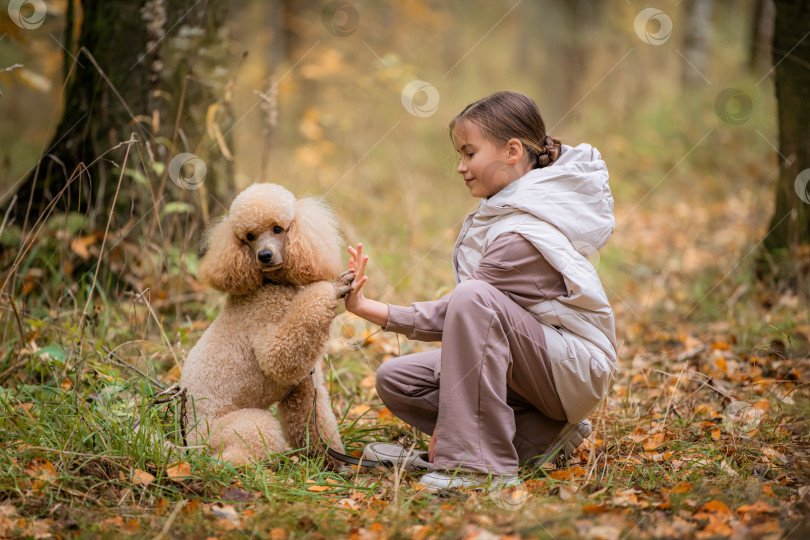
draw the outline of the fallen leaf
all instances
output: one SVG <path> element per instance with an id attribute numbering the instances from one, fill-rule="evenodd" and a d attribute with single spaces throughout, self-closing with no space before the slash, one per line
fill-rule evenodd
<path id="1" fill-rule="evenodd" d="M 721 501 L 716 500 L 712 500 L 705 503 L 693 516 L 694 519 L 698 519 L 721 520 L 725 521 L 732 515 L 731 511 L 727 505 Z"/>
<path id="2" fill-rule="evenodd" d="M 687 481 L 682 481 L 675 485 L 672 489 L 671 493 L 681 494 L 689 492 L 693 488 L 693 484 Z"/>
<path id="3" fill-rule="evenodd" d="M 233 521 L 237 521 L 239 519 L 239 515 L 234 506 L 230 505 L 221 505 L 215 504 L 210 507 L 212 513 L 218 517 L 229 520 Z"/>
<path id="4" fill-rule="evenodd" d="M 191 468 L 189 463 L 185 462 L 180 462 L 175 465 L 170 467 L 166 471 L 168 476 L 171 480 L 176 481 L 187 478 L 191 476 Z"/>
<path id="5" fill-rule="evenodd" d="M 657 448 L 665 442 L 665 438 L 666 434 L 663 432 L 659 432 L 654 434 L 649 437 L 643 442 L 642 446 L 644 450 L 649 451 Z"/>
<path id="6" fill-rule="evenodd" d="M 155 478 L 152 474 L 139 469 L 135 469 L 132 476 L 132 483 L 138 485 L 147 485 L 153 482 Z"/>
<path id="7" fill-rule="evenodd" d="M 599 514 L 603 513 L 607 511 L 607 507 L 603 504 L 599 505 L 591 504 L 587 504 L 582 507 L 583 514 Z"/>
<path id="8" fill-rule="evenodd" d="M 766 514 L 776 513 L 780 510 L 773 507 L 762 501 L 756 501 L 750 505 L 744 505 L 739 507 L 736 512 L 744 517 L 744 522 L 755 520 Z"/>
<path id="9" fill-rule="evenodd" d="M 370 406 L 364 404 L 360 404 L 353 407 L 349 409 L 348 414 L 352 416 L 360 416 L 364 414 L 370 410 Z"/>
<path id="10" fill-rule="evenodd" d="M 331 486 L 323 485 L 312 485 L 307 488 L 307 491 L 314 492 L 322 492 L 327 491 L 330 487 Z"/>
<path id="11" fill-rule="evenodd" d="M 628 437 L 633 441 L 637 443 L 641 442 L 645 439 L 649 437 L 649 433 L 645 429 L 641 427 L 637 427 Z"/>
<path id="12" fill-rule="evenodd" d="M 770 447 L 764 446 L 761 448 L 761 452 L 773 460 L 783 464 L 787 463 L 787 459 L 785 455 Z"/>
<path id="13" fill-rule="evenodd" d="M 271 540 L 286 540 L 288 537 L 288 531 L 282 528 L 273 528 L 270 532 L 270 536 Z"/>
<path id="14" fill-rule="evenodd" d="M 570 468 L 552 471 L 549 475 L 552 478 L 556 480 L 568 480 L 574 477 L 580 477 L 584 476 L 585 472 L 583 468 L 578 466 L 575 466 Z"/>

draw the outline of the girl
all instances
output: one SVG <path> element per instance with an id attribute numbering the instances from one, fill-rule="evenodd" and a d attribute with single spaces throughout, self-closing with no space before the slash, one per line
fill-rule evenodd
<path id="1" fill-rule="evenodd" d="M 450 136 L 461 159 L 457 168 L 472 196 L 483 199 L 476 210 L 466 217 L 451 256 L 457 287 L 438 300 L 399 306 L 370 300 L 362 294 L 368 257 L 362 254 L 362 243 L 348 249 L 352 256 L 349 266 L 357 274 L 345 303 L 347 310 L 384 328 L 417 340 L 442 342 L 442 348 L 388 360 L 377 372 L 376 386 L 379 396 L 392 413 L 426 433 L 432 433 L 423 484 L 431 490 L 486 485 L 495 474 L 501 485 L 515 484 L 519 464 L 542 464 L 562 449 L 568 454 L 590 434 L 589 415 L 611 388 L 617 372 L 617 351 L 613 314 L 596 271 L 586 257 L 604 246 L 615 225 L 607 168 L 598 151 L 586 143 L 573 148 L 548 135 L 534 100 L 519 92 L 498 92 L 468 105 L 450 124 Z"/>

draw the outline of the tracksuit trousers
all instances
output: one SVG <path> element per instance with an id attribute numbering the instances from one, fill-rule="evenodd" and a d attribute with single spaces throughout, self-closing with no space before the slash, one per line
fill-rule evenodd
<path id="1" fill-rule="evenodd" d="M 533 458 L 546 450 L 567 423 L 563 408 L 555 388 L 547 346 L 547 330 L 557 335 L 555 331 L 540 322 L 500 290 L 483 281 L 473 279 L 458 283 L 449 299 L 439 349 L 402 356 L 385 362 L 377 372 L 376 390 L 390 412 L 429 435 L 437 428 L 434 466 L 440 469 L 453 470 L 457 469 L 498 474 L 515 472 L 520 464 L 530 464 Z"/>

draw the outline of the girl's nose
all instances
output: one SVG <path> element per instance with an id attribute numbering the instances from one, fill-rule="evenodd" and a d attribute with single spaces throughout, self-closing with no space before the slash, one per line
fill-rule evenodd
<path id="1" fill-rule="evenodd" d="M 457 168 L 457 172 L 460 174 L 464 174 L 467 170 L 467 167 L 462 159 L 461 159 Z"/>

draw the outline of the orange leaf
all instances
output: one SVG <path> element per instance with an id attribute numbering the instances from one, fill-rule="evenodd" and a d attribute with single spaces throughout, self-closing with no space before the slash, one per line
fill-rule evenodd
<path id="1" fill-rule="evenodd" d="M 270 530 L 270 536 L 271 540 L 286 540 L 288 536 L 288 532 L 282 528 L 275 528 Z"/>
<path id="2" fill-rule="evenodd" d="M 687 481 L 682 481 L 675 485 L 672 489 L 672 493 L 680 494 L 689 492 L 693 488 L 693 484 Z"/>
<path id="3" fill-rule="evenodd" d="M 763 501 L 755 501 L 753 504 L 740 506 L 737 510 L 737 513 L 746 515 L 750 517 L 765 514 L 778 512 L 778 509 L 772 507 Z"/>
<path id="4" fill-rule="evenodd" d="M 648 432 L 642 427 L 637 427 L 632 433 L 629 437 L 632 440 L 637 443 L 639 443 L 645 439 L 649 436 Z"/>
<path id="5" fill-rule="evenodd" d="M 530 479 L 525 482 L 525 485 L 528 491 L 532 492 L 547 488 L 547 485 L 544 480 Z"/>
<path id="6" fill-rule="evenodd" d="M 583 513 L 588 514 L 599 514 L 604 513 L 607 509 L 606 505 L 603 504 L 599 505 L 587 504 L 582 507 Z"/>
<path id="7" fill-rule="evenodd" d="M 168 468 L 166 472 L 170 479 L 177 481 L 184 478 L 187 478 L 191 476 L 191 468 L 189 463 L 185 462 L 180 462 L 173 466 Z"/>
<path id="8" fill-rule="evenodd" d="M 708 519 L 712 521 L 719 520 L 726 521 L 731 515 L 731 511 L 726 504 L 721 501 L 711 500 L 706 503 L 700 508 L 698 512 L 692 516 L 696 519 Z"/>
<path id="9" fill-rule="evenodd" d="M 370 410 L 370 406 L 364 404 L 360 404 L 353 407 L 349 409 L 348 414 L 354 416 L 360 416 L 364 414 Z"/>
<path id="10" fill-rule="evenodd" d="M 147 485 L 154 481 L 155 477 L 149 473 L 139 469 L 135 469 L 132 476 L 132 482 L 137 485 Z"/>
<path id="11" fill-rule="evenodd" d="M 312 485 L 307 488 L 307 491 L 314 492 L 323 492 L 328 490 L 330 486 L 324 485 Z"/>
<path id="12" fill-rule="evenodd" d="M 568 480 L 574 477 L 579 477 L 584 476 L 585 471 L 582 467 L 576 466 L 566 469 L 556 470 L 549 473 L 550 477 L 556 480 Z"/>
<path id="13" fill-rule="evenodd" d="M 657 448 L 663 444 L 665 440 L 666 433 L 660 432 L 651 436 L 644 441 L 642 446 L 644 450 L 649 451 Z"/>

